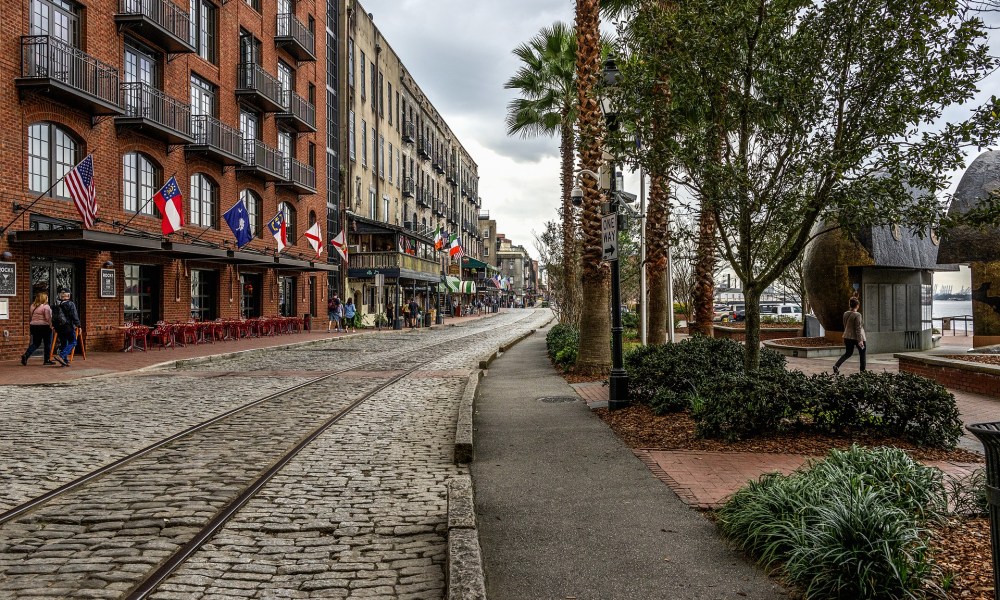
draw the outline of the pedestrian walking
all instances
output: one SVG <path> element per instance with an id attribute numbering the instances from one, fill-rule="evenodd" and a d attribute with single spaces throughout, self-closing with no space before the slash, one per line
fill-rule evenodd
<path id="1" fill-rule="evenodd" d="M 860 303 L 857 297 L 852 297 L 849 302 L 849 310 L 843 314 L 845 352 L 833 367 L 834 374 L 839 374 L 839 367 L 852 356 L 855 348 L 857 346 L 860 362 L 860 372 L 866 371 L 866 339 L 862 316 L 859 311 Z"/>
<path id="2" fill-rule="evenodd" d="M 52 365 L 57 364 L 51 359 L 52 325 L 52 310 L 48 302 L 48 294 L 44 292 L 39 292 L 32 303 L 29 322 L 30 341 L 27 350 L 21 357 L 21 364 L 26 366 L 28 360 L 38 347 L 42 346 L 44 351 L 43 364 Z"/>
<path id="3" fill-rule="evenodd" d="M 349 327 L 352 332 L 356 332 L 355 324 L 356 308 L 352 298 L 348 298 L 344 306 L 344 314 L 345 318 L 344 325 L 345 331 Z"/>
<path id="4" fill-rule="evenodd" d="M 419 306 L 416 301 L 415 298 L 411 298 L 407 307 L 408 308 L 408 312 L 410 324 L 408 325 L 412 328 L 415 327 L 418 317 Z"/>
<path id="5" fill-rule="evenodd" d="M 77 343 L 76 331 L 80 326 L 79 314 L 76 305 L 71 299 L 71 292 L 64 288 L 59 291 L 60 302 L 53 311 L 52 318 L 52 325 L 60 341 L 60 346 L 54 359 L 64 367 L 70 366 L 68 358 L 73 352 Z"/>

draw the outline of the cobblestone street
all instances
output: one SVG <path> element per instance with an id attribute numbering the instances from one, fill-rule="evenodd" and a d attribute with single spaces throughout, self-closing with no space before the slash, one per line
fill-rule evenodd
<path id="1" fill-rule="evenodd" d="M 8 418 L 0 425 L 0 510 L 6 510 L 210 418 L 274 394 L 266 400 L 150 452 L 88 484 L 69 491 L 0 525 L 0 598 L 118 598 L 126 595 L 167 557 L 187 542 L 252 479 L 328 418 L 369 392 L 376 392 L 305 447 L 216 534 L 149 597 L 164 599 L 235 598 L 440 598 L 445 591 L 447 481 L 468 469 L 453 464 L 457 404 L 470 372 L 500 346 L 547 322 L 552 313 L 541 310 L 502 314 L 452 328 L 355 337 L 184 366 L 51 386 L 6 387 L 0 403 Z M 277 393 L 325 375 L 321 381 L 283 395 Z"/>

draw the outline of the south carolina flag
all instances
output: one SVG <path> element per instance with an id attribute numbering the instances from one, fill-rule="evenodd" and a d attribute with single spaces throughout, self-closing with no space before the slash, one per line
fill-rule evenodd
<path id="1" fill-rule="evenodd" d="M 310 244 L 317 253 L 317 257 L 322 254 L 323 248 L 320 224 L 317 222 L 304 233 L 304 235 Z"/>
<path id="2" fill-rule="evenodd" d="M 174 177 L 171 177 L 166 183 L 153 197 L 154 202 L 162 217 L 161 224 L 161 230 L 164 235 L 168 235 L 183 228 L 184 223 L 182 203 L 182 195 Z"/>
<path id="3" fill-rule="evenodd" d="M 268 222 L 267 227 L 269 232 L 273 235 L 276 240 L 279 254 L 286 247 L 288 246 L 286 225 L 283 212 L 280 212 Z"/>

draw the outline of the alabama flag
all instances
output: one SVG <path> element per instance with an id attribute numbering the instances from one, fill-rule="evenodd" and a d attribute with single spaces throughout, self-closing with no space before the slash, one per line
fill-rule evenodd
<path id="1" fill-rule="evenodd" d="M 309 243 L 317 253 L 317 257 L 321 256 L 323 249 L 321 231 L 319 222 L 315 222 L 304 234 Z"/>
<path id="2" fill-rule="evenodd" d="M 154 202 L 162 217 L 161 224 L 161 230 L 164 235 L 168 235 L 183 228 L 184 223 L 182 203 L 182 195 L 174 177 L 171 177 L 166 183 L 153 197 Z"/>
<path id="3" fill-rule="evenodd" d="M 348 260 L 348 248 L 346 243 L 345 232 L 343 229 L 337 236 L 330 240 L 330 243 L 338 253 L 346 264 Z"/>

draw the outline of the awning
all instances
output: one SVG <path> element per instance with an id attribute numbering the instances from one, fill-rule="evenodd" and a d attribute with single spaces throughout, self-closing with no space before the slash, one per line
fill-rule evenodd
<path id="1" fill-rule="evenodd" d="M 450 276 L 446 276 L 445 281 L 439 284 L 438 292 L 448 292 L 456 294 L 476 294 L 476 282 L 471 280 L 459 280 L 458 278 Z"/>
<path id="2" fill-rule="evenodd" d="M 498 271 L 499 269 L 489 264 L 469 256 L 463 256 L 462 261 L 462 268 L 492 271 Z"/>
<path id="3" fill-rule="evenodd" d="M 154 238 L 83 229 L 54 229 L 52 230 L 25 230 L 15 231 L 9 235 L 9 240 L 13 243 L 43 243 L 47 244 L 55 242 L 72 246 L 91 247 L 100 250 L 125 251 L 139 251 L 160 250 L 162 242 L 159 237 Z"/>

